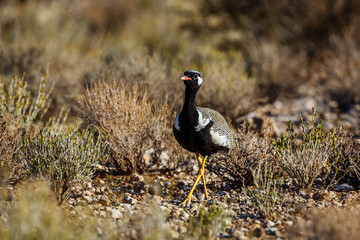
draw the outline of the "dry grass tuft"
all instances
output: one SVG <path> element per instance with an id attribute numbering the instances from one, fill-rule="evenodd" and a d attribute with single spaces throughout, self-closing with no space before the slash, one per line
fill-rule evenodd
<path id="1" fill-rule="evenodd" d="M 125 84 L 113 82 L 108 83 L 104 82 L 94 84 L 94 86 L 86 92 L 80 103 L 82 111 L 82 117 L 87 127 L 99 130 L 102 129 L 108 133 L 111 150 L 112 161 L 118 168 L 123 173 L 151 171 L 165 171 L 175 169 L 179 164 L 175 142 L 171 132 L 172 115 L 169 106 L 165 103 L 152 102 L 148 100 L 147 94 L 135 86 L 132 90 L 128 90 Z M 151 153 L 151 157 L 145 156 L 146 149 Z M 170 155 L 173 159 L 169 160 Z M 171 150 L 171 154 L 167 153 Z"/>
<path id="2" fill-rule="evenodd" d="M 41 79 L 37 95 L 34 99 L 31 98 L 31 94 L 27 87 L 27 83 L 23 79 L 19 79 L 15 76 L 10 82 L 9 86 L 5 88 L 5 83 L 3 79 L 1 80 L 0 87 L 0 117 L 5 121 L 11 121 L 14 128 L 24 128 L 29 129 L 31 125 L 37 120 L 41 119 L 46 112 L 48 108 L 48 100 L 51 90 L 47 92 L 45 91 L 47 77 Z"/>
<path id="3" fill-rule="evenodd" d="M 360 143 L 359 139 L 350 132 L 346 130 L 344 130 L 341 135 L 340 138 L 342 145 L 339 151 L 339 156 L 333 164 L 336 171 L 337 175 L 344 178 L 344 181 L 353 183 L 354 185 L 358 185 L 360 182 Z"/>
<path id="4" fill-rule="evenodd" d="M 0 121 L 0 133 L 1 131 L 0 138 L 0 186 L 8 184 L 10 179 L 13 178 L 16 171 L 20 167 L 16 163 L 13 158 L 15 153 L 19 147 L 19 144 L 21 140 L 21 130 L 15 130 L 11 127 L 9 123 Z"/>
<path id="5" fill-rule="evenodd" d="M 244 186 L 243 192 L 247 200 L 248 204 L 253 204 L 256 206 L 257 210 L 262 217 L 276 217 L 275 207 L 282 203 L 283 197 L 282 186 L 283 182 L 278 176 L 278 172 L 279 170 L 275 163 L 267 162 L 262 159 L 260 159 L 256 167 L 252 171 L 252 175 L 254 183 L 254 186 Z"/>

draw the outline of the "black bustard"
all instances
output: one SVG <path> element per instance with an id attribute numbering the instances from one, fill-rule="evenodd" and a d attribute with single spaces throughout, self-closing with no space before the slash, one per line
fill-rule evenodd
<path id="1" fill-rule="evenodd" d="M 195 182 L 186 198 L 182 203 L 183 204 L 190 200 L 193 192 L 201 177 L 202 179 L 205 195 L 208 200 L 208 194 L 206 188 L 206 183 L 204 174 L 205 162 L 210 155 L 215 153 L 227 151 L 231 148 L 232 140 L 232 136 L 231 131 L 226 121 L 222 115 L 216 111 L 208 108 L 195 107 L 195 99 L 198 91 L 203 82 L 201 75 L 198 71 L 190 70 L 185 72 L 183 77 L 179 78 L 184 81 L 186 87 L 184 104 L 182 109 L 176 116 L 173 126 L 173 132 L 176 139 L 182 147 L 191 152 L 195 153 L 199 166 L 199 171 Z M 200 155 L 204 158 L 202 160 Z"/>

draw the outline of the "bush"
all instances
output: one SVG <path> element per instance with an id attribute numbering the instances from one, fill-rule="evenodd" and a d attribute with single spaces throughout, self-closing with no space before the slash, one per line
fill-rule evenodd
<path id="1" fill-rule="evenodd" d="M 246 133 L 246 129 L 243 129 L 238 131 L 234 138 L 234 143 L 229 154 L 217 154 L 212 156 L 207 163 L 207 169 L 212 172 L 213 172 L 223 179 L 239 185 L 240 186 L 244 183 L 247 185 L 254 183 L 252 172 L 261 161 L 273 162 L 272 147 L 269 139 L 259 137 L 251 133 Z"/>
<path id="2" fill-rule="evenodd" d="M 21 140 L 21 136 L 25 134 L 34 134 L 35 130 L 35 122 L 41 119 L 46 112 L 48 107 L 48 98 L 51 91 L 45 91 L 47 79 L 47 77 L 41 78 L 37 95 L 33 97 L 27 87 L 27 83 L 22 79 L 20 79 L 14 76 L 7 87 L 3 78 L 0 83 L 0 154 L 0 184 L 8 184 L 10 180 L 15 183 L 23 177 L 20 171 L 20 167 L 14 158 L 14 153 L 18 150 Z"/>
<path id="3" fill-rule="evenodd" d="M 225 210 L 214 204 L 208 207 L 200 206 L 198 214 L 195 218 L 190 219 L 188 223 L 187 230 L 187 238 L 192 239 L 215 239 L 219 238 L 220 232 L 225 228 L 228 223 L 230 219 L 229 215 L 227 214 Z"/>
<path id="4" fill-rule="evenodd" d="M 352 183 L 357 186 L 360 182 L 360 144 L 359 139 L 350 132 L 345 129 L 340 136 L 340 140 L 342 143 L 339 153 L 339 157 L 334 164 L 333 164 L 337 171 L 338 178 L 343 177 L 346 182 Z"/>
<path id="5" fill-rule="evenodd" d="M 36 120 L 40 118 L 46 113 L 48 106 L 47 100 L 52 90 L 46 92 L 45 88 L 47 80 L 47 77 L 42 77 L 40 83 L 38 93 L 32 101 L 30 93 L 27 88 L 27 83 L 22 79 L 15 77 L 10 81 L 9 87 L 5 87 L 4 81 L 2 78 L 0 85 L 0 118 L 6 121 L 11 121 L 14 128 L 24 127 L 28 129 Z"/>
<path id="6" fill-rule="evenodd" d="M 14 130 L 13 128 L 9 127 L 9 123 L 0 121 L 0 133 L 1 131 L 0 138 L 0 186 L 8 184 L 10 179 L 14 178 L 14 176 L 19 167 L 14 160 L 13 156 L 17 149 L 18 145 L 21 140 L 21 130 Z"/>
<path id="7" fill-rule="evenodd" d="M 165 171 L 175 169 L 179 163 L 176 154 L 168 154 L 175 159 L 169 161 L 167 151 L 171 151 L 175 153 L 177 147 L 171 131 L 172 116 L 169 106 L 165 103 L 150 102 L 146 94 L 135 86 L 132 90 L 128 90 L 125 84 L 112 82 L 113 83 L 98 83 L 86 92 L 84 97 L 80 102 L 82 113 L 82 118 L 87 126 L 97 130 L 103 129 L 108 133 L 111 150 L 111 157 L 112 161 L 122 173 L 128 173 L 136 171 L 142 172 L 147 171 Z M 151 153 L 151 157 L 143 156 L 146 150 Z"/>
<path id="8" fill-rule="evenodd" d="M 38 135 L 33 138 L 25 135 L 17 157 L 26 172 L 30 178 L 49 182 L 58 195 L 59 202 L 62 203 L 65 197 L 67 191 L 74 183 L 83 183 L 87 181 L 93 176 L 95 164 L 107 160 L 108 154 L 108 150 L 107 143 L 102 141 L 100 136 L 96 141 L 94 135 L 91 131 L 84 131 L 77 133 L 71 131 L 67 132 L 58 132 L 47 129 L 41 129 Z"/>
<path id="9" fill-rule="evenodd" d="M 254 170 L 252 170 L 252 175 L 254 183 L 253 187 L 244 185 L 244 195 L 248 202 L 253 203 L 256 207 L 261 216 L 265 217 L 269 217 L 273 216 L 274 212 L 274 207 L 278 205 L 282 202 L 282 181 L 278 179 L 277 172 L 278 170 L 274 164 L 267 162 L 261 159 L 258 164 Z"/>
<path id="10" fill-rule="evenodd" d="M 328 177 L 332 170 L 338 171 L 336 168 L 332 169 L 334 163 L 339 156 L 339 153 L 342 143 L 337 132 L 333 129 L 327 132 L 322 130 L 321 125 L 321 121 L 317 124 L 315 123 L 316 113 L 314 112 L 312 121 L 306 123 L 302 120 L 301 124 L 302 132 L 299 140 L 294 128 L 293 123 L 289 122 L 288 130 L 278 138 L 273 144 L 280 166 L 291 178 L 296 179 L 299 187 L 304 188 L 310 188 L 312 185 L 316 177 L 323 173 Z"/>

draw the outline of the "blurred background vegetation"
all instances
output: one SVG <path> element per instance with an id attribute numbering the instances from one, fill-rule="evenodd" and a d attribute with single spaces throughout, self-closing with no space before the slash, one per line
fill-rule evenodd
<path id="1" fill-rule="evenodd" d="M 352 0 L 321 0 L 317 1 L 303 0 L 295 2 L 288 0 L 265 1 L 207 0 L 196 1 L 124 0 L 55 1 L 43 0 L 2 0 L 0 4 L 0 75 L 8 81 L 15 75 L 24 77 L 34 95 L 37 90 L 38 83 L 45 73 L 49 75 L 49 82 L 54 83 L 48 117 L 57 112 L 63 107 L 71 109 L 70 116 L 75 116 L 77 108 L 76 99 L 93 81 L 114 79 L 132 84 L 140 84 L 152 98 L 172 104 L 174 112 L 180 108 L 183 86 L 178 79 L 184 70 L 196 69 L 203 73 L 206 83 L 199 94 L 198 104 L 217 109 L 237 127 L 240 117 L 261 105 L 272 102 L 281 97 L 295 97 L 299 95 L 298 87 L 305 84 L 326 101 L 335 101 L 339 112 L 346 112 L 359 101 L 360 79 L 360 29 L 360 3 Z"/>

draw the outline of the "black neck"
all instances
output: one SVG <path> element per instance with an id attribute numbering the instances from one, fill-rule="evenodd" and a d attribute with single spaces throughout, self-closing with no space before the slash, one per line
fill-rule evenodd
<path id="1" fill-rule="evenodd" d="M 185 92 L 185 99 L 183 109 L 187 108 L 188 109 L 195 109 L 195 100 L 198 89 L 195 89 L 190 87 L 186 87 Z"/>
<path id="2" fill-rule="evenodd" d="M 198 89 L 199 88 L 192 88 L 187 86 L 185 90 L 185 99 L 183 108 L 182 112 L 184 112 L 184 114 L 188 116 L 188 120 L 190 120 L 190 122 L 194 121 L 193 124 L 197 124 L 197 118 L 198 114 L 196 110 L 195 104 L 195 100 Z"/>

